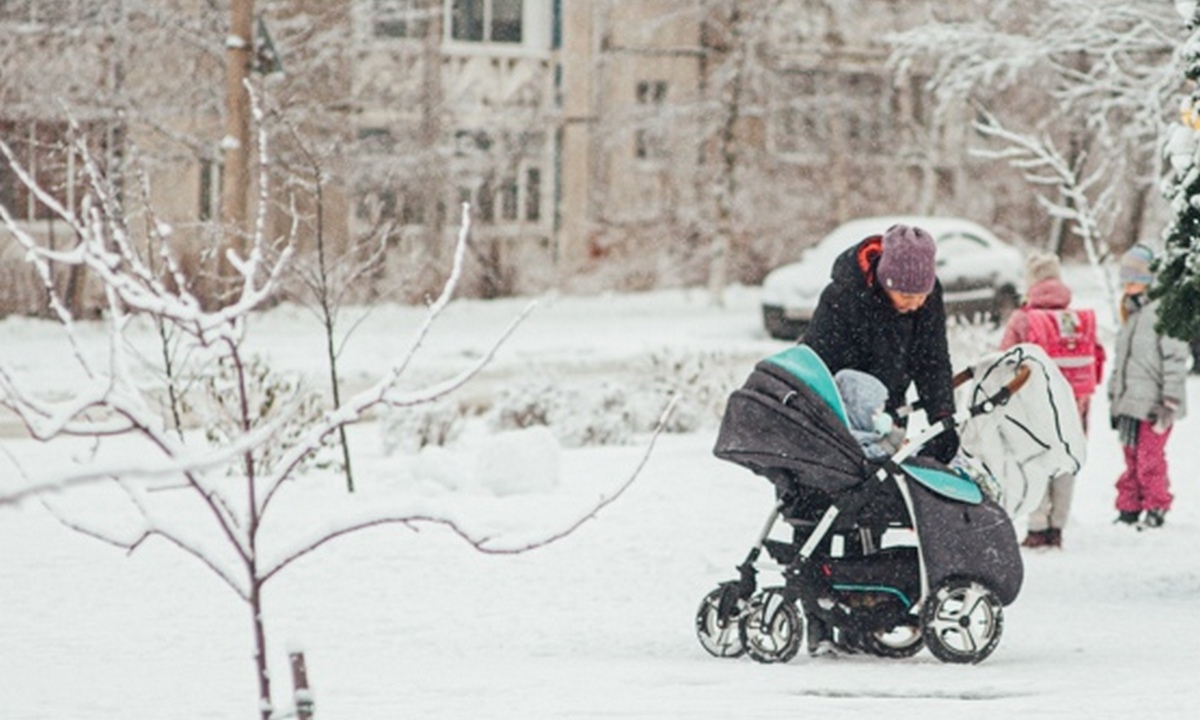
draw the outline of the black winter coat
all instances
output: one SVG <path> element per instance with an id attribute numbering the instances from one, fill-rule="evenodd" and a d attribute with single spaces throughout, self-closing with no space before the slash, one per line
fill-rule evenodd
<path id="1" fill-rule="evenodd" d="M 921 309 L 905 314 L 898 312 L 874 279 L 881 241 L 877 235 L 844 252 L 835 260 L 831 273 L 832 281 L 823 291 L 811 322 L 801 341 L 814 349 L 833 373 L 848 367 L 872 374 L 886 386 L 889 393 L 888 410 L 905 405 L 908 386 L 914 382 L 929 418 L 936 419 L 954 412 L 951 365 L 946 336 L 946 320 L 941 283 L 937 282 Z"/>

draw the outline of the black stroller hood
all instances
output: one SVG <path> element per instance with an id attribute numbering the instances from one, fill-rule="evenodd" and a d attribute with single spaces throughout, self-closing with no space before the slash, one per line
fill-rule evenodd
<path id="1" fill-rule="evenodd" d="M 833 494 L 858 484 L 871 475 L 873 468 L 847 427 L 840 400 L 828 369 L 811 348 L 800 345 L 759 362 L 742 387 L 730 395 L 713 452 L 719 458 L 736 463 L 770 479 L 781 489 L 788 489 L 795 483 Z"/>

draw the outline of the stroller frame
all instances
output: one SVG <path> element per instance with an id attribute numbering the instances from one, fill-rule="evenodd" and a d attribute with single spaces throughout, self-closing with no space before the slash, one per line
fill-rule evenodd
<path id="1" fill-rule="evenodd" d="M 761 662 L 787 662 L 798 652 L 806 627 L 812 652 L 821 626 L 829 629 L 828 638 L 844 649 L 886 657 L 909 657 L 925 647 L 945 662 L 976 663 L 988 657 L 998 644 L 1003 626 L 1002 606 L 1015 599 L 1015 588 L 998 590 L 966 568 L 931 579 L 919 526 L 922 506 L 929 507 L 928 500 L 915 499 L 911 479 L 916 478 L 920 496 L 929 497 L 928 481 L 943 484 L 933 492 L 969 503 L 983 500 L 977 485 L 949 472 L 926 473 L 902 464 L 914 456 L 932 437 L 1003 405 L 1029 378 L 1029 368 L 1022 367 L 1011 381 L 994 394 L 909 436 L 901 449 L 855 487 L 830 495 L 830 502 L 815 521 L 788 515 L 792 499 L 782 495 L 770 512 L 745 560 L 737 567 L 738 579 L 722 583 L 705 597 L 696 616 L 697 633 L 703 647 L 716 657 L 735 657 L 744 653 Z M 904 511 L 869 523 L 838 524 L 839 517 L 852 516 L 879 499 L 891 479 Z M 884 534 L 891 529 L 911 529 L 911 543 L 883 548 Z M 758 570 L 779 571 L 784 577 L 784 585 L 758 589 Z M 770 539 L 782 516 L 793 529 L 794 543 Z M 896 582 L 871 583 L 882 567 Z M 969 369 L 954 377 L 956 387 L 972 377 Z M 837 552 L 834 540 L 853 547 L 854 553 Z M 864 573 L 860 567 L 874 563 L 872 571 Z M 1013 532 L 1005 516 L 1009 536 Z"/>

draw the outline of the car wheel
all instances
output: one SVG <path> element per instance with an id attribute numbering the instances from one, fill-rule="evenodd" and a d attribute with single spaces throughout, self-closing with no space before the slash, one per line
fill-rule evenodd
<path id="1" fill-rule="evenodd" d="M 806 322 L 788 319 L 780 306 L 762 305 L 764 327 L 770 337 L 781 340 L 796 341 L 802 336 L 807 326 Z"/>

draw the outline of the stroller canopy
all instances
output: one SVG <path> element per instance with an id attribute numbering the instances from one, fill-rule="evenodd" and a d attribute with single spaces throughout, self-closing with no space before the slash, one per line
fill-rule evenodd
<path id="1" fill-rule="evenodd" d="M 771 479 L 783 490 L 795 483 L 833 493 L 855 486 L 870 474 L 870 464 L 848 427 L 845 412 L 832 375 L 819 356 L 808 346 L 798 345 L 759 362 L 742 387 L 734 392 L 729 399 L 714 449 L 716 457 L 739 464 Z"/>

